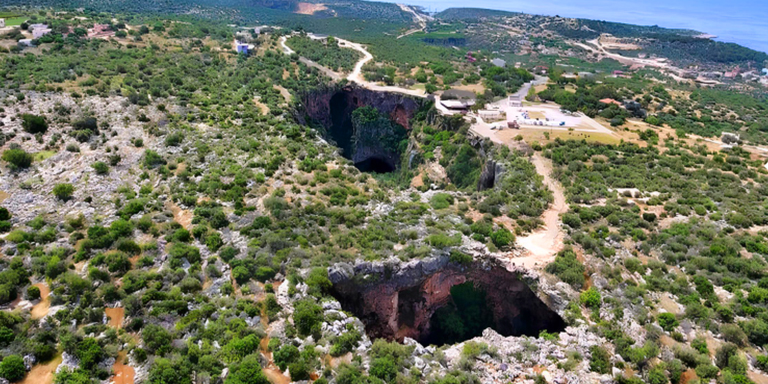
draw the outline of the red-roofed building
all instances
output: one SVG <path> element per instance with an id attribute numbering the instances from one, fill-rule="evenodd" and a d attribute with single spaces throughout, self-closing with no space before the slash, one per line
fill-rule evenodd
<path id="1" fill-rule="evenodd" d="M 623 105 L 618 101 L 610 98 L 605 98 L 598 101 L 601 103 L 610 105 L 611 104 L 619 106 Z"/>

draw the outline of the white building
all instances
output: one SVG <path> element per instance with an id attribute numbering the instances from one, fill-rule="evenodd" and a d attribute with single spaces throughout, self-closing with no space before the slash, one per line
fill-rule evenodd
<path id="1" fill-rule="evenodd" d="M 479 110 L 478 113 L 479 116 L 484 119 L 499 119 L 501 116 L 501 111 L 497 110 Z"/>
<path id="2" fill-rule="evenodd" d="M 32 32 L 33 31 L 36 29 L 47 29 L 48 27 L 48 25 L 44 24 L 36 23 L 38 24 L 32 24 L 28 26 L 28 30 Z"/>
<path id="3" fill-rule="evenodd" d="M 0 19 L 0 28 L 6 27 L 5 26 L 5 19 L 1 18 Z"/>
<path id="4" fill-rule="evenodd" d="M 50 33 L 51 33 L 52 30 L 48 28 L 37 28 L 32 31 L 33 37 L 34 39 L 38 39 Z"/>

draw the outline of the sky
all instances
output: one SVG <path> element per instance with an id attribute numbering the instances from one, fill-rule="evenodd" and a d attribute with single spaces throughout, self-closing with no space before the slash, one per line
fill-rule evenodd
<path id="1" fill-rule="evenodd" d="M 596 0 L 476 0 L 469 2 L 465 0 L 402 0 L 406 4 L 422 6 L 431 11 L 439 11 L 453 7 L 468 7 L 494 9 L 544 15 L 583 18 L 627 23 L 641 25 L 657 25 L 661 27 L 691 29 L 718 36 L 717 40 L 737 43 L 753 49 L 768 52 L 768 0 L 654 0 L 630 1 Z"/>

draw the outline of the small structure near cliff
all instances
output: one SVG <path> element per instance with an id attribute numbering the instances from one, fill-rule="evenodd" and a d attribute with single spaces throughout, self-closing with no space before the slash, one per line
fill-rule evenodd
<path id="1" fill-rule="evenodd" d="M 445 335 L 446 329 L 442 323 L 454 321 L 465 311 L 472 312 L 472 322 L 460 325 L 469 328 L 474 332 L 462 332 L 464 339 L 479 336 L 487 326 L 505 336 L 531 335 L 538 336 L 541 331 L 558 332 L 566 328 L 563 319 L 534 293 L 523 274 L 509 270 L 495 259 L 476 261 L 466 264 L 451 262 L 447 256 L 429 259 L 417 260 L 406 263 L 361 263 L 356 265 L 342 264 L 330 268 L 329 276 L 334 285 L 333 292 L 345 310 L 352 312 L 363 322 L 370 337 L 402 340 L 407 337 L 425 343 L 438 344 L 461 341 L 454 339 L 455 334 Z M 453 319 L 439 318 L 452 315 Z"/>

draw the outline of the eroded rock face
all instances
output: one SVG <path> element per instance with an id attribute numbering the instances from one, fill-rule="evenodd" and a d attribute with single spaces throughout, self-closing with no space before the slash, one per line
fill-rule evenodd
<path id="1" fill-rule="evenodd" d="M 430 334 L 431 318 L 438 309 L 447 305 L 451 300 L 451 287 L 469 282 L 486 293 L 486 301 L 493 314 L 494 329 L 502 335 L 537 335 L 542 330 L 561 331 L 565 325 L 561 317 L 544 303 L 531 289 L 521 274 L 510 271 L 500 263 L 492 260 L 478 261 L 465 265 L 450 262 L 446 256 L 400 264 L 380 264 L 366 263 L 355 266 L 341 265 L 331 268 L 329 275 L 334 285 L 334 294 L 341 303 L 343 308 L 355 314 L 366 326 L 366 330 L 371 337 L 381 337 L 401 341 L 405 338 L 427 340 Z"/>
<path id="2" fill-rule="evenodd" d="M 375 138 L 392 136 L 392 132 L 353 132 L 351 113 L 359 107 L 369 106 L 375 108 L 383 115 L 389 117 L 392 121 L 406 129 L 410 129 L 410 120 L 418 110 L 420 106 L 419 101 L 405 95 L 394 93 L 374 91 L 354 86 L 347 86 L 340 89 L 335 88 L 309 93 L 303 97 L 304 111 L 300 119 L 307 117 L 321 124 L 326 130 L 326 139 L 332 139 L 343 150 L 343 156 L 348 158 L 357 164 L 365 164 L 369 167 L 371 162 L 380 162 L 394 170 L 399 160 L 399 154 L 387 149 L 381 144 L 381 140 L 354 140 L 354 136 Z"/>
<path id="3" fill-rule="evenodd" d="M 487 160 L 485 166 L 484 166 L 478 181 L 478 191 L 482 191 L 484 190 L 491 189 L 500 182 L 503 175 L 505 171 L 501 164 L 493 160 Z"/>

